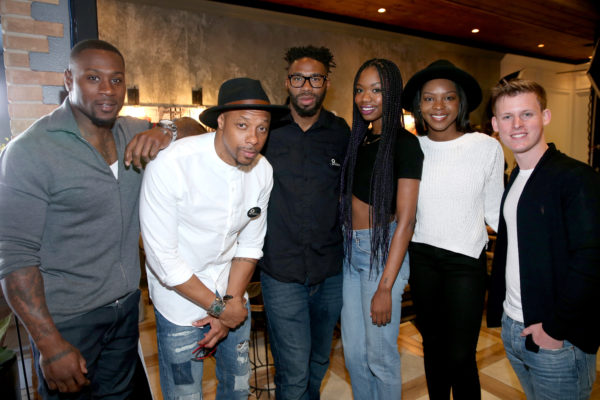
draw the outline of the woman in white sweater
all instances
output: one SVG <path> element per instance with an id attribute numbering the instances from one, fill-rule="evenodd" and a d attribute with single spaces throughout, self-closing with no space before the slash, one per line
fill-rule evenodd
<path id="1" fill-rule="evenodd" d="M 476 80 L 469 74 L 445 60 L 438 60 L 413 76 L 406 85 L 403 96 L 403 107 L 413 113 L 424 158 L 422 179 L 419 191 L 415 231 L 409 248 L 411 273 L 409 284 L 417 315 L 417 324 L 423 338 L 425 369 L 430 400 L 449 399 L 451 390 L 455 400 L 482 398 L 476 362 L 476 348 L 483 310 L 487 276 L 485 246 L 487 242 L 486 222 L 492 229 L 497 230 L 500 203 L 503 190 L 503 155 L 501 147 L 496 140 L 482 133 L 472 132 L 467 115 L 481 103 L 481 90 Z"/>

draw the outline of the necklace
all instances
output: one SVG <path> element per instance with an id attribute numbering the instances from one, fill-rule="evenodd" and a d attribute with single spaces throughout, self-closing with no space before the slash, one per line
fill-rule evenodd
<path id="1" fill-rule="evenodd" d="M 378 142 L 381 138 L 381 134 L 376 135 L 369 132 L 365 135 L 362 145 L 364 146 L 372 144 Z"/>

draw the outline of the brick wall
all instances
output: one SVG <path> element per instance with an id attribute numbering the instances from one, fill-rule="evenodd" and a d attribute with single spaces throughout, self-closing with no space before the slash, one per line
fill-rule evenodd
<path id="1" fill-rule="evenodd" d="M 34 121 L 56 108 L 58 104 L 57 99 L 46 99 L 44 95 L 44 87 L 54 87 L 58 90 L 63 84 L 63 74 L 57 66 L 46 65 L 39 63 L 32 65 L 31 60 L 31 54 L 38 53 L 50 55 L 51 49 L 49 38 L 63 38 L 65 30 L 63 23 L 40 20 L 45 19 L 43 10 L 40 17 L 36 18 L 32 17 L 32 3 L 38 3 L 59 6 L 60 0 L 0 0 L 0 12 L 3 35 L 4 59 L 6 70 L 7 94 L 12 137 L 26 130 Z"/>

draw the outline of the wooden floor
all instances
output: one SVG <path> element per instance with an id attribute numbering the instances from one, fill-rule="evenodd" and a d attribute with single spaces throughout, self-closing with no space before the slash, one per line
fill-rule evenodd
<path id="1" fill-rule="evenodd" d="M 526 399 L 505 355 L 500 336 L 500 329 L 481 328 L 478 346 L 477 356 L 483 400 L 492 400 L 501 399 L 509 400 Z M 410 322 L 406 322 L 401 325 L 398 343 L 402 358 L 402 373 L 403 377 L 402 398 L 406 400 L 428 400 L 423 364 L 421 337 L 414 325 Z M 330 368 L 323 382 L 321 399 L 326 400 L 341 400 L 352 399 L 349 377 L 344 365 L 343 352 L 339 335 L 333 337 L 333 345 Z M 151 305 L 146 305 L 146 318 L 140 325 L 141 340 L 150 383 L 156 400 L 162 400 L 159 384 L 154 315 Z M 211 400 L 215 399 L 216 383 L 213 358 L 205 362 L 203 389 L 203 400 Z M 600 357 L 598 357 L 597 366 L 598 372 L 591 400 L 600 400 Z M 250 398 L 274 399 L 274 395 L 267 391 L 254 393 Z M 265 371 L 263 367 L 259 379 L 259 389 L 265 386 Z M 259 354 L 264 354 L 264 348 L 258 346 Z M 254 385 L 253 377 L 250 385 Z M 258 342 L 262 340 L 260 334 Z M 270 370 L 272 380 L 272 370 Z"/>

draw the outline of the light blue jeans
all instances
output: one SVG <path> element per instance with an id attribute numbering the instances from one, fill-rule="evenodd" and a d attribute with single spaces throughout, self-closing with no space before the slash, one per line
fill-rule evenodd
<path id="1" fill-rule="evenodd" d="M 203 361 L 193 361 L 194 356 L 192 352 L 197 348 L 197 343 L 210 329 L 210 325 L 200 328 L 189 326 L 180 326 L 172 323 L 165 318 L 155 308 L 159 364 L 160 380 L 164 400 L 202 400 L 202 389 Z M 228 336 L 219 343 L 214 354 L 216 361 L 216 376 L 218 380 L 216 399 L 224 400 L 247 399 L 249 394 L 249 378 L 250 370 L 249 357 L 250 311 L 248 317 L 243 324 L 234 330 L 230 330 Z"/>
<path id="2" fill-rule="evenodd" d="M 596 373 L 596 354 L 587 354 L 569 342 L 565 340 L 562 349 L 550 350 L 540 348 L 538 353 L 530 351 L 525 348 L 525 338 L 520 335 L 525 326 L 521 323 L 513 320 L 504 314 L 502 320 L 502 338 L 507 356 L 519 380 L 528 400 L 585 400 L 589 398 Z"/>
<path id="3" fill-rule="evenodd" d="M 345 260 L 343 274 L 343 304 L 341 316 L 342 338 L 346 366 L 350 375 L 354 400 L 389 400 L 401 398 L 401 364 L 397 344 L 401 314 L 402 295 L 409 278 L 409 261 L 407 252 L 392 290 L 392 315 L 391 322 L 384 326 L 379 327 L 373 323 L 370 316 L 371 300 L 377 289 L 382 272 L 370 275 L 370 230 L 353 230 L 352 239 L 352 257 L 350 262 Z M 390 227 L 390 239 L 396 226 L 394 222 Z"/>

